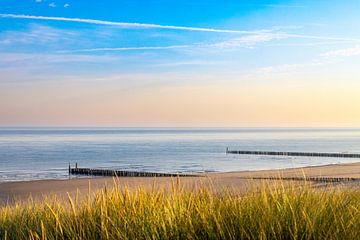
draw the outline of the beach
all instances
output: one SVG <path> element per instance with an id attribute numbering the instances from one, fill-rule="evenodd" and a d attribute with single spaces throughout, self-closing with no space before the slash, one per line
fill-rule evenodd
<path id="1" fill-rule="evenodd" d="M 360 188 L 360 161 L 359 163 L 325 165 L 321 166 L 313 166 L 301 168 L 294 168 L 273 170 L 251 171 L 224 172 L 201 174 L 197 177 L 180 177 L 181 186 L 188 189 L 192 190 L 204 185 L 211 188 L 216 191 L 227 189 L 238 192 L 243 192 L 270 178 L 273 179 L 284 178 L 285 180 L 291 178 L 301 178 L 305 177 L 310 178 L 355 178 L 359 180 L 352 181 L 338 182 L 333 184 L 350 185 Z M 13 203 L 28 200 L 30 196 L 36 201 L 40 201 L 49 196 L 55 196 L 60 199 L 67 199 L 67 194 L 74 196 L 78 193 L 84 197 L 89 191 L 93 193 L 101 189 L 114 187 L 114 178 L 110 177 L 78 178 L 72 176 L 69 180 L 43 180 L 0 183 L 0 204 Z M 161 177 L 156 178 L 148 177 L 121 177 L 115 180 L 121 186 L 126 186 L 130 189 L 143 188 L 149 190 L 154 188 L 167 190 L 171 189 L 173 183 L 177 181 L 177 178 Z M 321 181 L 314 184 L 324 184 Z"/>

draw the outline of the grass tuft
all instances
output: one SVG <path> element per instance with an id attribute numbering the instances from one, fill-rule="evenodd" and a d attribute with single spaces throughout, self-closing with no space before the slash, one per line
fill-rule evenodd
<path id="1" fill-rule="evenodd" d="M 170 192 L 153 188 L 150 192 L 140 188 L 132 191 L 115 183 L 115 187 L 101 190 L 94 195 L 80 201 L 77 195 L 74 199 L 68 196 L 68 204 L 50 197 L 43 203 L 32 201 L 26 204 L 19 204 L 12 206 L 5 206 L 0 209 L 0 238 L 5 239 L 360 239 L 360 191 L 356 189 L 338 189 L 332 188 L 320 189 L 314 189 L 309 186 L 289 185 L 265 185 L 258 191 L 253 191 L 240 195 L 230 191 L 214 192 L 205 187 L 195 191 L 186 190 L 180 186 L 180 182 L 174 183 Z"/>

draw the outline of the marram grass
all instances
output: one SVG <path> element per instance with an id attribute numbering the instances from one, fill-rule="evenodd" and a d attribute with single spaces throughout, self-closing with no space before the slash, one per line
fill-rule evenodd
<path id="1" fill-rule="evenodd" d="M 267 185 L 256 191 L 249 192 L 241 195 L 235 194 L 230 191 L 214 192 L 206 188 L 194 191 L 185 190 L 180 187 L 174 187 L 169 193 L 162 190 L 147 191 L 140 189 L 130 191 L 119 186 L 98 192 L 95 196 L 79 200 L 70 198 L 66 204 L 54 199 L 39 203 L 33 202 L 0 208 L 0 239 L 7 239 L 360 239 L 360 189 L 337 189 L 333 188 L 316 190 L 308 186 L 285 185 L 279 186 Z"/>

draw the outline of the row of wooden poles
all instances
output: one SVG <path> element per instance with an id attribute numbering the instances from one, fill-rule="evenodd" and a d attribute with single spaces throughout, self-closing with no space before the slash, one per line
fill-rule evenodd
<path id="1" fill-rule="evenodd" d="M 165 173 L 143 172 L 131 171 L 125 171 L 106 169 L 83 168 L 78 168 L 78 166 L 76 162 L 75 168 L 71 168 L 70 163 L 69 166 L 69 175 L 78 175 L 99 176 L 108 176 L 129 177 L 179 177 L 177 176 L 186 177 L 194 177 L 198 175 L 189 174 L 185 174 Z"/>
<path id="2" fill-rule="evenodd" d="M 76 162 L 75 168 L 71 168 L 69 163 L 69 175 L 76 175 L 99 176 L 107 176 L 130 177 L 187 177 L 196 177 L 200 175 L 186 174 L 159 173 L 147 172 L 124 171 L 104 169 L 82 168 L 78 168 L 77 164 Z M 345 182 L 360 181 L 360 178 L 340 177 L 342 178 L 336 177 L 308 177 L 303 177 L 241 177 L 245 179 L 268 180 L 279 180 L 302 181 L 325 182 L 333 183 L 340 182 Z"/>
<path id="3" fill-rule="evenodd" d="M 360 158 L 360 154 L 352 153 L 338 153 L 310 152 L 287 152 L 267 151 L 248 151 L 230 150 L 226 147 L 226 154 L 232 154 L 253 155 L 262 155 L 291 156 L 297 156 L 318 157 L 325 157 L 344 158 Z"/>
<path id="4" fill-rule="evenodd" d="M 342 177 L 338 178 L 340 177 L 244 177 L 244 179 L 248 179 L 267 180 L 279 180 L 298 181 L 304 181 L 323 182 L 328 182 L 332 183 L 341 182 L 347 182 L 360 181 L 360 179 L 358 178 Z"/>

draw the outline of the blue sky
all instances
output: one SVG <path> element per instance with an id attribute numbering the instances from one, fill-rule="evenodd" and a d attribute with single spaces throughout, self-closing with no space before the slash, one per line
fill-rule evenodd
<path id="1" fill-rule="evenodd" d="M 353 91 L 358 85 L 360 77 L 358 67 L 360 55 L 359 1 L 225 1 L 102 1 L 0 0 L 0 125 L 62 125 L 209 126 L 356 126 L 360 119 L 357 108 L 349 108 L 348 104 L 360 102 Z M 234 106 L 255 105 L 255 111 L 245 106 L 243 113 L 222 110 L 231 102 Z M 311 101 L 298 102 L 293 96 L 309 98 L 308 93 L 323 92 L 323 99 L 310 95 Z M 267 98 L 274 99 L 272 103 L 258 95 L 264 88 L 273 92 Z M 234 89 L 245 92 L 242 98 L 234 93 L 224 100 L 225 93 Z M 269 107 L 286 114 L 275 116 L 265 112 Z M 279 98 L 279 92 L 285 91 L 294 93 Z M 312 115 L 309 109 L 311 102 L 317 107 Z M 172 92 L 162 99 L 157 96 L 163 92 Z M 342 119 L 331 108 L 343 111 Z M 156 106 L 166 103 L 159 111 Z M 341 94 L 333 92 L 341 88 Z M 321 110 L 327 102 L 326 111 Z M 180 115 L 173 109 L 180 109 Z M 58 111 L 48 111 L 57 107 Z M 256 101 L 251 96 L 258 96 Z M 124 102 L 132 107 L 125 107 Z M 149 114 L 148 109 L 155 110 Z M 283 102 L 290 103 L 286 107 Z"/>

